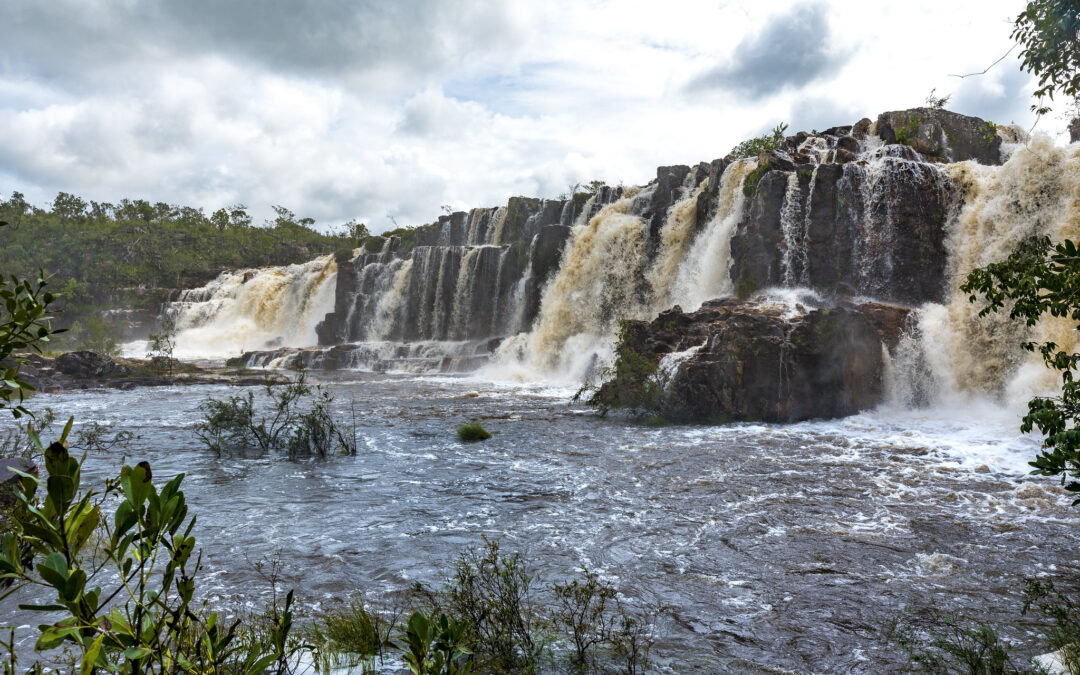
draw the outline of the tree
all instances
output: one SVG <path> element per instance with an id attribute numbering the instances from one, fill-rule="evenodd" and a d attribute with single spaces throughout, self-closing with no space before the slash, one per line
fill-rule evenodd
<path id="1" fill-rule="evenodd" d="M 1039 87 L 1033 94 L 1039 101 L 1031 109 L 1041 115 L 1049 111 L 1049 107 L 1042 105 L 1042 100 L 1049 97 L 1052 101 L 1055 92 L 1074 97 L 1080 92 L 1080 0 L 1032 0 L 1015 20 L 1012 36 L 1022 48 L 1020 55 L 1023 69 L 1039 77 Z"/>
<path id="2" fill-rule="evenodd" d="M 1025 241 L 1005 260 L 970 272 L 960 288 L 975 302 L 982 296 L 987 302 L 980 315 L 1002 310 L 1011 302 L 1010 317 L 1034 326 L 1043 315 L 1067 318 L 1080 324 L 1080 251 L 1071 240 L 1054 245 L 1048 237 L 1034 237 Z M 1021 345 L 1028 351 L 1039 352 L 1045 364 L 1061 374 L 1062 388 L 1059 396 L 1032 398 L 1028 404 L 1028 412 L 1022 419 L 1021 430 L 1027 433 L 1036 428 L 1044 435 L 1043 450 L 1031 464 L 1036 475 L 1061 476 L 1066 489 L 1078 495 L 1073 505 L 1080 504 L 1080 438 L 1080 383 L 1077 379 L 1077 371 L 1080 366 L 1080 354 L 1065 352 L 1057 343 L 1028 341 Z"/>
<path id="3" fill-rule="evenodd" d="M 56 300 L 57 296 L 44 290 L 47 283 L 42 272 L 35 281 L 23 280 L 13 276 L 8 279 L 0 278 L 0 380 L 0 409 L 7 408 L 17 418 L 28 412 L 23 405 L 26 392 L 34 389 L 19 379 L 19 370 L 25 359 L 16 353 L 27 350 L 41 351 L 40 345 L 49 341 L 49 336 L 60 331 L 52 330 L 47 307 Z M 6 222 L 0 221 L 0 227 L 6 226 Z"/>

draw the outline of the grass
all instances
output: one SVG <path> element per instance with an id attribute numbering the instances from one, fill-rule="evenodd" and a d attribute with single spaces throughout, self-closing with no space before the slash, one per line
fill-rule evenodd
<path id="1" fill-rule="evenodd" d="M 492 437 L 491 433 L 486 430 L 483 426 L 475 422 L 460 425 L 456 430 L 456 434 L 458 439 L 463 442 L 474 442 L 486 440 Z"/>

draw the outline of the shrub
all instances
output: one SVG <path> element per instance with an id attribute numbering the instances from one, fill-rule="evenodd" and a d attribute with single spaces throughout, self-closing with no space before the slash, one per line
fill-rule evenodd
<path id="1" fill-rule="evenodd" d="M 319 657 L 320 666 L 328 672 L 332 666 L 355 666 L 378 657 L 382 661 L 387 647 L 393 647 L 390 634 L 396 629 L 400 616 L 399 610 L 387 615 L 371 610 L 365 605 L 362 597 L 358 595 L 345 605 L 329 608 L 309 627 L 308 636 Z"/>
<path id="2" fill-rule="evenodd" d="M 761 151 L 770 151 L 778 149 L 783 143 L 785 139 L 784 134 L 788 127 L 787 123 L 779 123 L 770 133 L 746 140 L 734 147 L 729 154 L 737 158 L 745 158 L 756 157 Z"/>
<path id="3" fill-rule="evenodd" d="M 101 494 L 80 491 L 81 464 L 68 453 L 65 441 L 73 423 L 69 421 L 59 439 L 45 448 L 35 433 L 32 440 L 43 451 L 47 480 L 24 474 L 17 507 L 10 513 L 11 529 L 0 537 L 0 578 L 16 584 L 4 597 L 31 583 L 49 589 L 55 598 L 51 605 L 23 607 L 51 614 L 43 625 L 34 650 L 45 651 L 66 645 L 72 648 L 83 674 L 100 670 L 119 673 L 232 672 L 254 675 L 268 671 L 283 674 L 300 645 L 291 639 L 293 594 L 289 592 L 283 607 L 273 614 L 260 640 L 239 639 L 239 620 L 226 624 L 218 615 L 193 604 L 196 577 L 201 568 L 201 555 L 195 555 L 194 518 L 189 516 L 179 474 L 159 489 L 153 483 L 149 463 L 126 466 Z M 119 501 L 113 518 L 102 517 L 102 505 Z M 104 556 L 108 564 L 83 563 L 90 554 Z M 27 551 L 40 562 L 35 566 L 23 556 Z M 9 667 L 14 672 L 15 654 L 9 651 Z M 100 526 L 104 536 L 93 537 Z"/>
<path id="4" fill-rule="evenodd" d="M 490 439 L 492 436 L 481 424 L 474 422 L 460 425 L 456 430 L 456 434 L 458 439 L 463 442 L 475 442 Z"/>
<path id="5" fill-rule="evenodd" d="M 409 618 L 405 632 L 404 659 L 413 675 L 466 675 L 472 671 L 471 665 L 467 660 L 471 652 L 467 649 L 469 625 L 440 613 L 437 618 L 416 610 Z"/>
<path id="6" fill-rule="evenodd" d="M 556 606 L 552 619 L 556 626 L 565 630 L 571 638 L 574 649 L 571 659 L 572 664 L 582 670 L 593 664 L 592 647 L 609 641 L 615 621 L 609 610 L 615 598 L 616 592 L 614 587 L 599 580 L 598 574 L 582 567 L 583 581 L 573 580 L 567 584 L 553 584 Z"/>
<path id="7" fill-rule="evenodd" d="M 768 164 L 763 164 L 756 167 L 745 176 L 742 189 L 745 196 L 752 197 L 756 191 L 761 179 L 771 168 Z"/>
<path id="8" fill-rule="evenodd" d="M 264 383 L 264 390 L 270 404 L 268 414 L 262 417 L 256 413 L 254 393 L 249 391 L 246 396 L 232 396 L 225 400 L 208 399 L 199 406 L 204 417 L 195 427 L 196 436 L 210 449 L 220 454 L 254 449 L 263 452 L 282 450 L 287 452 L 290 458 L 307 455 L 325 457 L 338 451 L 342 454 L 355 455 L 357 446 L 354 427 L 347 430 L 334 420 L 327 409 L 333 400 L 332 395 L 320 386 L 307 385 L 306 373 L 301 371 L 296 379 L 290 382 L 268 377 Z M 315 399 L 306 406 L 303 405 L 309 397 Z"/>
<path id="9" fill-rule="evenodd" d="M 543 646 L 536 643 L 533 636 L 538 624 L 538 617 L 530 594 L 535 578 L 518 553 L 506 555 L 500 552 L 499 542 L 485 539 L 482 550 L 463 553 L 457 561 L 446 592 L 447 606 L 451 614 L 467 622 L 469 629 L 469 641 L 475 651 L 474 658 L 480 671 L 500 673 L 531 673 L 537 670 Z"/>

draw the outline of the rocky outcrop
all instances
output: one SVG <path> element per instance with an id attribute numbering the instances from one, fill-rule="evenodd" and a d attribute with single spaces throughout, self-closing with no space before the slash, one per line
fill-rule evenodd
<path id="1" fill-rule="evenodd" d="M 843 304 L 815 307 L 784 304 L 761 298 L 742 300 L 729 298 L 707 302 L 699 311 L 687 314 L 677 307 L 662 313 L 652 322 L 628 322 L 623 333 L 613 380 L 602 385 L 593 401 L 604 406 L 654 408 L 668 418 L 683 421 L 710 422 L 744 420 L 784 422 L 849 415 L 880 404 L 883 394 L 883 341 L 895 341 L 906 319 L 907 309 L 876 304 L 869 306 Z"/>
<path id="2" fill-rule="evenodd" d="M 887 143 L 900 143 L 909 145 L 924 156 L 942 161 L 955 162 L 973 160 L 982 164 L 1001 165 L 1000 140 L 995 124 L 979 118 L 963 115 L 942 109 L 925 107 L 883 113 L 877 118 L 876 133 Z"/>
<path id="3" fill-rule="evenodd" d="M 130 374 L 131 369 L 127 366 L 118 363 L 107 355 L 92 351 L 76 351 L 60 355 L 55 360 L 54 366 L 57 371 L 66 375 L 79 378 L 96 378 L 122 376 Z"/>
<path id="4" fill-rule="evenodd" d="M 731 274 L 735 288 L 744 296 L 759 289 L 778 286 L 803 286 L 830 293 L 843 283 L 865 296 L 911 304 L 943 299 L 947 257 L 945 230 L 950 208 L 957 196 L 946 174 L 907 145 L 888 145 L 858 159 L 844 148 L 858 145 L 853 135 L 836 136 L 827 132 L 816 136 L 801 134 L 789 138 L 783 149 L 764 153 L 758 158 L 757 183 L 747 183 L 748 202 L 731 243 Z M 852 130 L 846 127 L 829 130 L 839 133 Z"/>

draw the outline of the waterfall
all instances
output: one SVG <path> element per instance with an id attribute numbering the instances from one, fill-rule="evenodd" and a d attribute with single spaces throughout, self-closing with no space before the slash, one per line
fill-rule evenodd
<path id="1" fill-rule="evenodd" d="M 783 237 L 782 268 L 784 285 L 791 286 L 802 280 L 801 272 L 806 266 L 806 252 L 803 246 L 805 221 L 800 202 L 801 196 L 799 172 L 793 171 L 787 176 L 787 185 L 781 210 L 780 224 Z"/>
<path id="2" fill-rule="evenodd" d="M 746 199 L 743 189 L 743 183 L 746 177 L 757 165 L 755 160 L 738 160 L 726 168 L 721 178 L 717 199 L 716 212 L 706 227 L 694 240 L 679 266 L 671 291 L 671 304 L 680 304 L 686 311 L 697 310 L 705 300 L 731 294 L 734 290 L 729 272 L 732 234 L 742 217 Z"/>
<path id="3" fill-rule="evenodd" d="M 395 327 L 400 324 L 402 311 L 404 307 L 413 267 L 413 259 L 396 261 L 391 283 L 388 289 L 378 297 L 373 318 L 368 328 L 365 339 L 369 341 L 378 341 L 389 340 L 393 335 Z"/>
<path id="4" fill-rule="evenodd" d="M 661 239 L 659 251 L 655 261 L 647 273 L 647 277 L 653 291 L 653 304 L 664 307 L 671 305 L 671 295 L 681 266 L 694 239 L 699 195 L 708 187 L 708 178 L 702 184 L 671 206 L 660 234 Z"/>
<path id="5" fill-rule="evenodd" d="M 1002 167 L 988 167 L 966 162 L 949 165 L 945 170 L 966 196 L 962 206 L 950 221 L 947 239 L 949 258 L 947 301 L 941 304 L 929 303 L 919 308 L 916 328 L 905 339 L 894 361 L 895 380 L 905 393 L 914 390 L 919 396 L 908 395 L 909 402 L 928 403 L 955 401 L 988 394 L 1016 407 L 1033 395 L 1053 391 L 1059 384 L 1056 373 L 1045 367 L 1039 356 L 1020 349 L 1023 340 L 1054 341 L 1067 352 L 1079 349 L 1075 323 L 1063 318 L 1046 317 L 1030 328 L 1000 312 L 978 317 L 982 302 L 973 303 L 959 288 L 970 270 L 1004 259 L 1021 241 L 1033 235 L 1048 236 L 1055 241 L 1080 238 L 1080 146 L 1057 147 L 1042 134 L 1016 150 Z"/>
<path id="6" fill-rule="evenodd" d="M 618 201 L 605 207 L 585 224 L 575 226 L 556 277 L 544 293 L 537 322 L 528 340 L 527 357 L 539 369 L 548 371 L 565 369 L 568 358 L 578 358 L 582 352 L 600 348 L 597 343 L 609 342 L 618 319 L 642 317 L 643 311 L 642 273 L 645 263 L 647 228 L 641 217 L 633 213 L 632 207 L 640 190 L 631 188 Z M 575 348 L 567 349 L 572 339 Z"/>
<path id="7" fill-rule="evenodd" d="M 168 304 L 165 313 L 175 321 L 177 332 L 175 354 L 181 358 L 237 356 L 244 351 L 277 347 L 310 347 L 317 343 L 316 325 L 334 306 L 334 293 L 337 269 L 333 256 L 325 256 L 304 264 L 248 270 L 225 272 L 203 287 L 182 291 L 178 299 Z"/>

